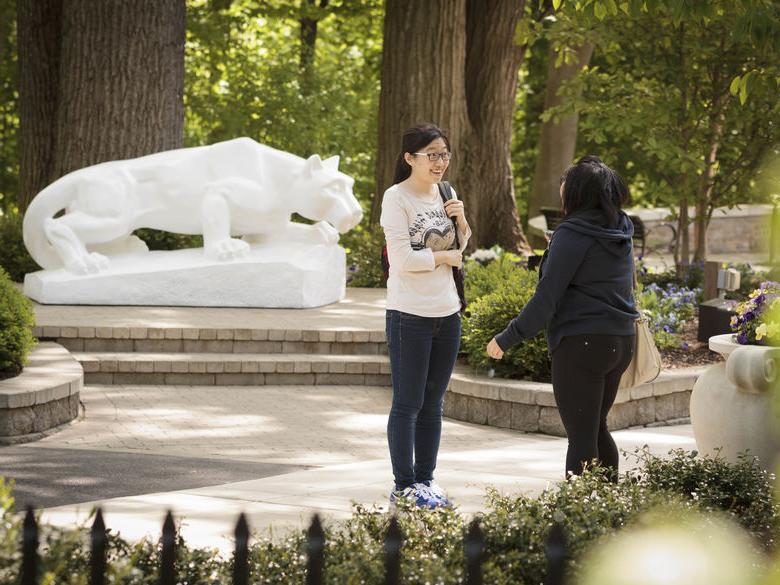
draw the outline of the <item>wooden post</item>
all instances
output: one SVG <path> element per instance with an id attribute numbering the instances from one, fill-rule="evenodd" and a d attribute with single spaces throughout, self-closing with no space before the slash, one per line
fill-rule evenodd
<path id="1" fill-rule="evenodd" d="M 704 267 L 703 300 L 707 301 L 718 297 L 717 284 L 717 277 L 719 268 L 722 263 L 711 261 L 706 261 Z"/>

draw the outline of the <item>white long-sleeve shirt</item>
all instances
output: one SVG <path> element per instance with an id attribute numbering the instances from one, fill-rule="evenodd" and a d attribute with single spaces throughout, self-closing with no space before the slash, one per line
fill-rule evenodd
<path id="1" fill-rule="evenodd" d="M 387 285 L 387 308 L 425 317 L 444 317 L 460 311 L 460 302 L 454 282 L 451 266 L 446 264 L 435 265 L 433 252 L 455 249 L 455 229 L 452 221 L 445 213 L 442 199 L 438 191 L 429 198 L 409 192 L 399 183 L 388 188 L 384 194 L 380 222 L 385 234 L 390 269 Z M 471 235 L 470 228 L 465 233 L 458 229 L 460 251 L 464 250 Z M 453 199 L 457 197 L 453 189 Z"/>

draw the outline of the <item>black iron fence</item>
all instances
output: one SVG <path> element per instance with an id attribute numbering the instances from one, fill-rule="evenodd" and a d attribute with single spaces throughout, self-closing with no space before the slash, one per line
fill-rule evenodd
<path id="1" fill-rule="evenodd" d="M 21 585 L 38 585 L 39 542 L 38 528 L 33 509 L 28 507 L 23 524 L 22 539 L 22 564 Z M 325 582 L 324 569 L 325 534 L 318 516 L 314 514 L 307 536 L 307 562 L 306 585 L 321 585 Z M 559 524 L 554 524 L 548 535 L 546 546 L 547 569 L 545 585 L 563 585 L 567 552 L 564 528 Z M 475 519 L 471 523 L 464 539 L 464 549 L 466 564 L 466 585 L 483 585 L 482 572 L 485 544 L 479 521 Z M 105 585 L 107 536 L 102 511 L 98 509 L 90 533 L 91 547 L 89 585 Z M 385 585 L 396 585 L 401 584 L 400 565 L 403 537 L 397 519 L 393 516 L 383 539 L 385 575 Z M 173 585 L 177 582 L 175 560 L 176 533 L 173 516 L 169 510 L 165 518 L 162 529 L 159 581 L 160 585 Z M 249 528 L 245 515 L 241 514 L 235 528 L 235 551 L 231 585 L 249 585 Z"/>

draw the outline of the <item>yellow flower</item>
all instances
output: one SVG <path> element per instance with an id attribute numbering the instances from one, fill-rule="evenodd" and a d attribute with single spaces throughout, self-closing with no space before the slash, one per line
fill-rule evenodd
<path id="1" fill-rule="evenodd" d="M 780 325 L 779 325 L 775 322 L 770 322 L 767 327 L 767 333 L 768 337 L 773 338 L 777 336 L 780 331 Z"/>
<path id="2" fill-rule="evenodd" d="M 756 339 L 760 341 L 763 337 L 767 335 L 768 329 L 766 324 L 764 323 L 763 323 L 757 327 L 755 331 Z"/>

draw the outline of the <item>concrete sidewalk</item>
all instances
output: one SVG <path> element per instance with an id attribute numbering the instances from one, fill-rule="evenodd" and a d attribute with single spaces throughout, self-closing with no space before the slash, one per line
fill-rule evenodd
<path id="1" fill-rule="evenodd" d="M 139 456 L 133 465 L 153 464 L 153 457 L 179 458 L 206 467 L 236 468 L 245 479 L 248 464 L 299 466 L 297 470 L 258 471 L 258 478 L 190 488 L 178 485 L 182 479 L 172 478 L 163 491 L 155 490 L 153 483 L 131 495 L 63 505 L 44 510 L 43 521 L 64 527 L 85 521 L 94 505 L 103 506 L 107 526 L 128 538 L 157 537 L 166 508 L 182 520 L 183 535 L 191 545 L 230 551 L 232 533 L 238 513 L 245 512 L 254 531 L 278 535 L 307 524 L 315 511 L 331 521 L 349 517 L 353 502 L 385 508 L 392 479 L 384 432 L 391 394 L 388 388 L 277 386 L 254 388 L 230 387 L 90 386 L 83 393 L 86 418 L 41 441 L 14 448 L 28 451 L 41 461 L 66 449 L 97 462 L 131 454 Z M 470 515 L 482 509 L 486 486 L 493 486 L 505 493 L 536 493 L 563 476 L 566 440 L 445 420 L 437 477 L 464 514 Z M 675 447 L 694 448 L 690 425 L 663 427 L 630 429 L 614 433 L 619 447 L 628 451 L 645 444 L 660 455 Z M 135 474 L 134 469 L 118 469 L 116 481 L 122 483 L 122 474 Z M 20 484 L 30 483 L 34 470 L 27 469 Z M 70 477 L 63 482 L 78 482 L 80 478 Z M 45 480 L 46 469 L 38 471 Z M 632 464 L 624 461 L 623 470 Z"/>

